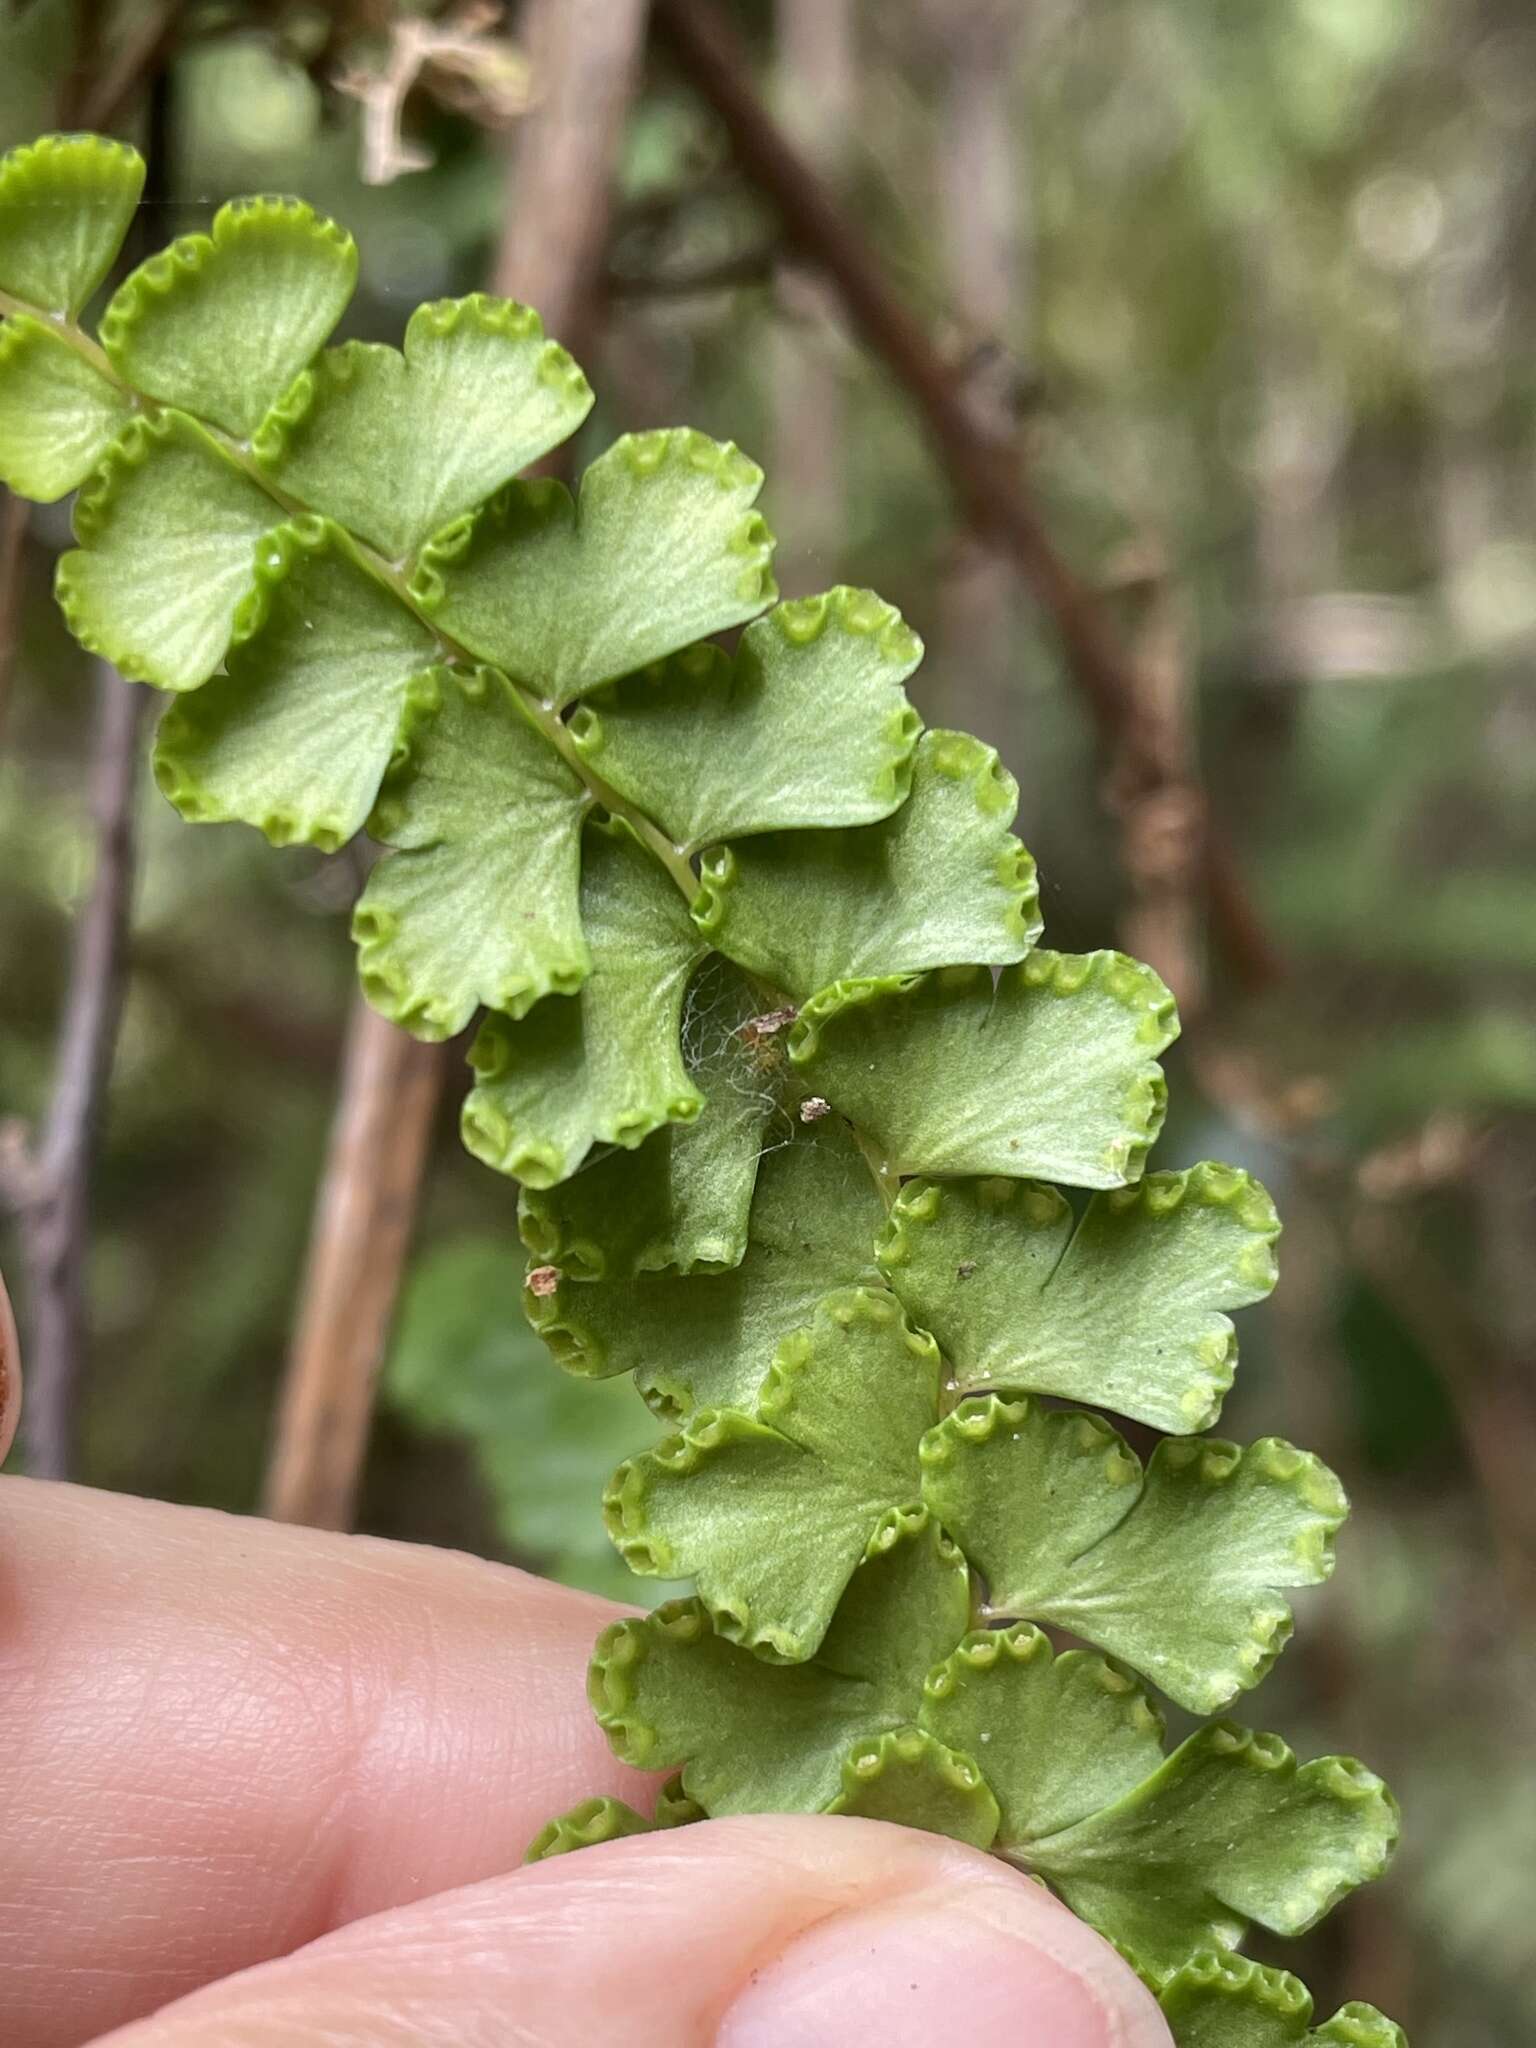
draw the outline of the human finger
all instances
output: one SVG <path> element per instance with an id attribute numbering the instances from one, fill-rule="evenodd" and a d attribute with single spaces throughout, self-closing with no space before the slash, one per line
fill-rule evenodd
<path id="1" fill-rule="evenodd" d="M 644 1799 L 646 1781 L 615 1763 L 583 1697 L 586 1657 L 613 1607 L 503 1567 L 419 1547 L 329 1535 L 10 1477 L 0 1481 L 0 2040 L 9 2048 L 69 2048 L 212 1979 L 292 1949 L 353 1918 L 514 1867 L 544 1819 L 593 1791 Z"/>
<path id="2" fill-rule="evenodd" d="M 202 1991 L 112 2038 L 109 2048 L 613 2048 L 857 2048 L 926 2048 L 950 2038 L 974 2048 L 1169 2048 L 1170 2037 L 1149 1995 L 1107 1944 L 1036 1885 L 987 1856 L 933 1836 L 847 1818 L 763 1817 L 712 1822 L 604 1845 L 355 1923 L 296 1954 Z"/>
<path id="3" fill-rule="evenodd" d="M 15 1321 L 2 1274 L 0 1277 L 0 1463 L 4 1460 L 13 1440 L 19 1417 L 21 1394 L 20 1353 Z"/>

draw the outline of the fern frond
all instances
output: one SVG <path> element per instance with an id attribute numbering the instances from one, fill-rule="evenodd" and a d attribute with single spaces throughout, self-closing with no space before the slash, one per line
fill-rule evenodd
<path id="1" fill-rule="evenodd" d="M 1044 952 L 1034 864 L 1012 831 L 1018 791 L 992 751 L 962 732 L 924 732 L 905 692 L 922 646 L 882 598 L 845 587 L 778 606 L 754 462 L 690 428 L 624 436 L 569 490 L 518 473 L 571 435 L 593 402 L 584 374 L 528 309 L 480 294 L 418 308 L 396 348 L 327 344 L 357 276 L 351 236 L 295 199 L 238 200 L 127 277 L 92 335 L 79 316 L 116 258 L 143 180 L 135 154 L 94 137 L 52 137 L 0 160 L 0 477 L 44 500 L 80 487 L 57 597 L 81 644 L 171 695 L 154 751 L 157 783 L 183 816 L 333 850 L 367 830 L 382 849 L 352 921 L 363 991 L 384 1014 L 427 1040 L 479 1023 L 462 1132 L 479 1158 L 520 1180 L 529 1321 L 575 1380 L 628 1374 L 673 1434 L 623 1462 L 606 1495 L 609 1532 L 637 1572 L 692 1575 L 698 1595 L 608 1631 L 591 1666 L 592 1704 L 621 1758 L 678 1774 L 650 1819 L 614 1801 L 587 1801 L 537 1838 L 537 1858 L 709 1815 L 773 1810 L 875 1814 L 971 1841 L 1042 1880 L 1122 1948 L 1157 1990 L 1181 2048 L 1404 2048 L 1374 2008 L 1348 2007 L 1319 2030 L 1295 1981 L 1231 1958 L 1250 1925 L 1294 1935 L 1385 1863 L 1398 1823 L 1381 1782 L 1348 1759 L 1300 1764 L 1280 1740 L 1216 1721 L 1164 1757 L 1162 1719 L 1132 1670 L 1199 1713 L 1258 1683 L 1291 1632 L 1287 1591 L 1327 1576 L 1345 1501 L 1318 1461 L 1272 1437 L 1244 1448 L 1207 1439 L 1237 1365 L 1230 1313 L 1269 1292 L 1278 1224 L 1265 1190 L 1233 1167 L 1145 1173 L 1163 1122 L 1174 1003 L 1155 973 L 1118 954 Z M 1168 1433 L 1146 1464 L 1088 1407 Z M 1096 1646 L 1054 1654 L 1037 1621 Z"/>

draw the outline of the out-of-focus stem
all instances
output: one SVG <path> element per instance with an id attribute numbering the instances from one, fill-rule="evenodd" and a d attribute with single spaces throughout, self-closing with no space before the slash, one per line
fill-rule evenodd
<path id="1" fill-rule="evenodd" d="M 370 1009 L 358 995 L 350 1016 L 339 1097 L 312 1232 L 308 1262 L 278 1415 L 264 1503 L 267 1514 L 288 1521 L 345 1529 L 353 1518 L 380 1371 L 414 1226 L 448 1048 L 418 1044 Z M 572 344 L 602 265 L 612 171 L 643 46 L 646 0 L 535 0 L 524 11 L 521 33 L 535 68 L 536 107 L 520 124 L 510 156 L 507 213 L 493 278 L 495 290 L 538 307 L 549 331 Z"/>

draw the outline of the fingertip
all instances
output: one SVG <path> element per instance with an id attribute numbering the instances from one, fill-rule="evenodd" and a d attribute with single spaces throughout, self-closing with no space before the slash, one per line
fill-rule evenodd
<path id="1" fill-rule="evenodd" d="M 856 1901 L 809 1928 L 766 1965 L 753 1970 L 727 2009 L 713 2048 L 828 2048 L 855 2040 L 877 2041 L 898 2048 L 955 2038 L 974 2048 L 1168 2048 L 1168 2032 L 1149 1994 L 1105 1941 L 1035 1883 L 977 1851 L 921 1837 L 935 1847 L 915 1889 L 894 1898 Z M 900 1836 L 881 1823 L 859 1823 Z"/>
<path id="2" fill-rule="evenodd" d="M 114 2048 L 455 2048 L 469 2041 L 515 2038 L 559 2048 L 674 2048 L 682 2040 L 724 2048 L 846 2048 L 854 2042 L 920 2048 L 954 2037 L 970 2048 L 1169 2048 L 1169 2036 L 1150 1996 L 1108 1946 L 1039 1887 L 994 1859 L 930 1835 L 853 1818 L 763 1816 L 711 1822 L 605 1844 L 358 1923 L 291 1957 L 195 1995 L 114 2040 Z"/>
<path id="3" fill-rule="evenodd" d="M 20 1349 L 15 1320 L 2 1274 L 0 1274 L 0 1462 L 4 1461 L 14 1438 L 19 1418 L 21 1397 Z"/>
<path id="4" fill-rule="evenodd" d="M 293 1528 L 6 1475 L 0 1485 L 0 2034 L 4 2048 L 67 2048 L 235 1970 L 287 1953 L 340 1924 L 511 1869 L 549 1814 L 596 1790 L 644 1804 L 653 1783 L 613 1759 L 586 1703 L 584 1681 L 593 1639 L 619 1609 L 502 1566 L 423 1548 Z"/>

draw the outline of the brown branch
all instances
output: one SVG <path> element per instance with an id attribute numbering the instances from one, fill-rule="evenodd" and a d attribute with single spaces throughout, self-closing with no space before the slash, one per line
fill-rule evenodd
<path id="1" fill-rule="evenodd" d="M 162 4 L 150 10 L 124 44 L 114 64 L 90 88 L 79 93 L 79 113 L 68 116 L 68 124 L 104 134 L 113 129 L 146 83 L 163 70 L 178 41 L 182 30 L 183 0 L 164 0 Z"/>
<path id="2" fill-rule="evenodd" d="M 531 0 L 524 10 L 521 33 L 534 73 L 537 100 L 519 126 L 510 156 L 505 230 L 494 268 L 493 289 L 537 307 L 548 329 L 570 345 L 579 319 L 590 307 L 605 248 L 612 172 L 625 117 L 636 86 L 646 26 L 647 0 Z"/>
<path id="3" fill-rule="evenodd" d="M 312 1228 L 308 1261 L 266 1489 L 265 1512 L 277 1519 L 336 1529 L 349 1527 L 369 1429 L 375 1389 L 412 1233 L 444 1071 L 444 1047 L 419 1044 L 357 999 L 350 1018 L 338 1102 Z"/>
<path id="4" fill-rule="evenodd" d="M 1130 743 L 1110 767 L 1108 794 L 1121 825 L 1122 857 L 1131 893 L 1121 920 L 1126 950 L 1152 963 L 1172 990 L 1186 1023 L 1200 1013 L 1204 997 L 1198 901 L 1201 795 L 1195 783 L 1194 693 L 1196 617 L 1188 592 L 1169 573 L 1162 547 L 1151 535 L 1129 549 L 1123 564 L 1122 589 L 1136 617 L 1129 629 L 1135 661 L 1129 673 L 1137 693 L 1129 724 Z M 1156 778 L 1146 775 L 1147 761 L 1156 763 Z"/>
<path id="5" fill-rule="evenodd" d="M 1019 394 L 1024 372 L 1013 351 L 1013 337 L 1026 330 L 1034 286 L 1033 237 L 1024 224 L 1034 202 L 1026 174 L 1028 152 L 1015 85 L 1019 56 L 1030 28 L 1026 10 L 975 0 L 960 23 L 946 0 L 923 0 L 916 10 L 911 57 L 931 81 L 934 101 L 933 194 L 939 258 L 962 355 L 952 343 L 949 357 L 976 425 L 996 439 L 1016 439 L 1020 428 Z M 1022 700 L 1016 683 L 1021 594 L 1013 559 L 969 531 L 948 552 L 936 602 L 941 659 L 963 677 L 980 732 L 1020 774 L 1020 814 L 1030 819 L 1042 795 L 1041 766 L 1030 744 L 1018 745 Z"/>
<path id="6" fill-rule="evenodd" d="M 277 1519 L 339 1529 L 351 1524 L 378 1380 L 414 1222 L 448 1050 L 411 1040 L 357 999 L 351 1012 L 340 1093 L 313 1228 L 301 1303 L 280 1406 L 264 1510 Z M 568 341 L 590 302 L 605 243 L 612 168 L 643 42 L 646 0 L 535 0 L 522 25 L 535 66 L 539 104 L 519 127 L 512 152 L 506 226 L 494 273 L 495 289 L 538 306 L 551 331 Z"/>
<path id="7" fill-rule="evenodd" d="M 780 547 L 776 574 L 786 597 L 814 592 L 824 581 L 826 563 L 844 552 L 848 527 L 847 398 L 842 347 L 827 345 L 838 329 L 831 289 L 823 272 L 792 260 L 778 265 L 776 304 L 779 317 L 769 334 L 770 472 L 782 502 L 798 508 L 793 532 Z M 807 161 L 835 189 L 845 167 L 856 128 L 861 81 L 858 59 L 860 26 L 853 0 L 775 0 L 772 93 Z"/>
<path id="8" fill-rule="evenodd" d="M 53 1091 L 40 1133 L 30 1145 L 12 1128 L 0 1164 L 4 1192 L 15 1215 L 28 1287 L 30 1390 L 25 1430 L 29 1468 L 41 1478 L 67 1477 L 73 1458 L 77 1400 L 86 1343 L 85 1286 L 90 1178 L 121 1007 L 124 951 L 133 883 L 139 738 L 146 693 L 100 663 L 93 777 L 93 812 L 98 855 L 90 892 L 74 928 Z"/>
<path id="9" fill-rule="evenodd" d="M 656 28 L 682 73 L 722 120 L 740 168 L 776 207 L 788 236 L 834 280 L 851 324 L 909 395 L 945 468 L 964 515 L 979 534 L 1010 555 L 1053 625 L 1102 742 L 1123 755 L 1138 698 L 1126 656 L 1107 627 L 1096 599 L 1059 555 L 1019 478 L 1020 457 L 1014 445 L 992 439 L 976 426 L 959 383 L 915 318 L 895 295 L 861 234 L 846 221 L 819 179 L 769 116 L 751 82 L 749 63 L 733 30 L 707 0 L 653 0 Z M 1239 877 L 1231 847 L 1208 816 L 1201 831 L 1200 874 L 1216 935 L 1238 981 L 1246 988 L 1261 988 L 1276 979 L 1280 962 Z M 1158 763 L 1148 759 L 1133 777 L 1147 789 L 1157 786 Z"/>

